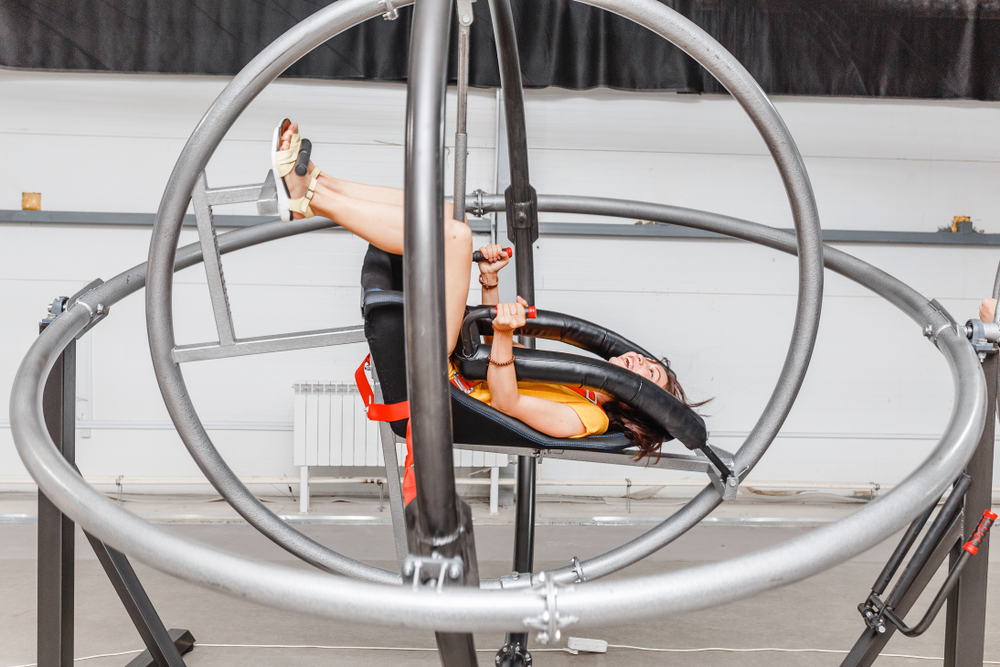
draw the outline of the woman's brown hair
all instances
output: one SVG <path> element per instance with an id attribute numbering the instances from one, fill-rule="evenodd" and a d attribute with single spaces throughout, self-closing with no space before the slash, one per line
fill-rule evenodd
<path id="1" fill-rule="evenodd" d="M 668 433 L 642 413 L 617 399 L 613 398 L 601 405 L 609 419 L 609 430 L 621 431 L 633 445 L 640 449 L 634 460 L 640 460 L 647 457 L 651 459 L 654 452 L 659 462 L 661 443 L 669 437 Z M 663 358 L 658 361 L 666 372 L 667 380 L 665 389 L 687 407 L 693 409 L 706 404 L 710 399 L 696 403 L 690 403 L 683 389 L 671 367 L 669 360 Z"/>

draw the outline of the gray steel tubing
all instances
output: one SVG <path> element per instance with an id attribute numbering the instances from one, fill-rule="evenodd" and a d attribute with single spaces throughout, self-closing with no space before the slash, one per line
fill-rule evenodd
<path id="1" fill-rule="evenodd" d="M 538 195 L 539 211 L 608 216 L 668 223 L 715 232 L 757 243 L 791 254 L 797 254 L 795 235 L 761 224 L 709 212 L 667 205 L 603 198 L 555 195 Z M 655 552 L 681 536 L 715 509 L 722 502 L 713 486 L 709 485 L 680 511 L 638 538 L 602 555 L 580 562 L 586 580 L 596 579 L 617 571 Z M 824 262 L 826 267 L 860 283 L 902 310 L 921 326 L 943 327 L 940 316 L 927 299 L 892 276 L 863 261 L 826 245 L 824 252 Z M 778 432 L 779 426 L 761 433 L 751 449 L 744 444 L 736 454 L 737 469 L 754 467 Z M 573 568 L 565 567 L 546 574 L 561 583 L 573 583 L 578 577 Z M 505 206 L 504 196 L 488 195 L 482 198 L 485 211 L 503 211 Z"/>
<path id="2" fill-rule="evenodd" d="M 469 55 L 471 26 L 463 22 L 460 15 L 459 53 L 457 83 L 457 101 L 455 151 L 455 165 L 453 199 L 454 220 L 466 221 L 466 192 L 468 160 L 468 141 L 467 126 L 468 104 Z"/>
<path id="3" fill-rule="evenodd" d="M 321 582 L 332 583 L 312 573 L 293 572 L 291 582 L 307 586 L 275 587 L 277 580 L 265 578 L 274 568 L 266 568 L 218 553 L 225 567 L 201 546 L 199 555 L 190 553 L 191 544 L 143 522 L 121 510 L 81 482 L 76 484 L 70 471 L 60 470 L 58 464 L 46 458 L 53 446 L 38 423 L 38 378 L 54 360 L 51 347 L 67 342 L 66 328 L 78 325 L 77 332 L 90 318 L 78 307 L 71 310 L 72 317 L 59 318 L 57 327 L 36 341 L 19 371 L 12 399 L 12 415 L 18 415 L 14 436 L 22 456 L 42 487 L 70 515 L 93 528 L 93 532 L 126 551 L 130 551 L 159 568 L 198 581 L 213 581 L 232 592 L 241 592 L 257 600 L 308 611 L 315 607 L 307 601 L 322 597 L 324 614 L 364 621 L 373 615 L 356 611 L 358 607 L 378 606 L 385 599 L 379 591 L 389 589 L 353 581 L 338 585 L 327 600 L 316 586 Z M 953 459 L 966 454 L 966 432 L 982 424 L 982 383 L 975 384 L 958 366 L 968 364 L 971 352 L 965 341 L 957 342 L 944 325 L 937 339 L 952 366 L 957 388 L 956 409 L 944 438 L 927 463 L 905 484 L 852 517 L 856 523 L 862 517 L 880 529 L 893 530 L 901 526 L 890 525 L 898 503 L 888 503 L 903 492 L 916 493 L 930 485 L 923 473 L 928 470 L 950 476 L 957 474 Z M 405 603 L 388 613 L 376 614 L 375 621 L 449 630 L 511 628 L 511 619 L 519 613 L 531 615 L 540 610 L 536 598 L 491 594 L 456 591 L 433 599 L 450 601 L 440 605 L 442 616 L 428 611 L 428 606 Z M 753 587 L 757 573 L 733 568 L 714 579 L 728 587 L 728 599 L 736 599 Z M 604 607 L 618 621 L 640 617 L 647 610 L 630 600 L 618 601 Z M 819 561 L 813 551 L 797 562 L 796 575 L 808 576 Z M 844 545 L 843 535 L 823 529 L 824 539 L 812 547 Z M 484 611 L 476 606 L 464 607 L 464 601 L 482 599 L 493 619 L 483 624 Z M 366 591 L 372 594 L 366 597 L 343 598 L 344 605 L 328 604 L 345 594 L 357 596 Z M 674 573 L 656 584 L 670 584 L 672 575 L 679 589 L 688 588 Z M 529 601 L 511 616 L 509 600 Z M 875 543 L 879 536 L 861 532 L 858 539 Z M 572 590 L 563 591 L 559 599 L 572 601 L 576 596 Z M 592 584 L 585 588 L 593 594 L 608 585 Z M 683 604 L 699 606 L 706 602 L 689 597 Z M 389 598 L 413 599 L 399 590 Z M 809 536 L 802 537 L 785 546 L 796 547 Z M 91 505 L 74 500 L 87 495 Z M 453 604 L 450 612 L 443 611 L 444 604 Z M 238 572 L 228 566 L 241 565 Z M 672 595 L 666 590 L 664 600 Z M 939 314 L 937 324 L 944 319 Z M 56 493 L 65 488 L 66 494 Z"/>
<path id="4" fill-rule="evenodd" d="M 444 115 L 447 66 L 452 4 L 451 0 L 422 0 L 414 8 L 408 75 L 405 187 L 404 284 L 404 312 L 407 380 L 417 493 L 417 507 L 423 533 L 430 538 L 443 541 L 455 535 L 459 525 L 455 496 L 451 402 L 448 379 L 444 371 L 448 366 L 444 257 Z"/>
<path id="5" fill-rule="evenodd" d="M 89 307 L 78 304 L 55 320 L 32 345 L 17 372 L 11 396 L 12 435 L 24 463 L 45 495 L 82 527 L 115 548 L 165 572 L 202 585 L 271 606 L 351 621 L 451 631 L 507 630 L 522 626 L 526 619 L 539 617 L 544 607 L 543 597 L 523 590 L 494 592 L 453 589 L 439 595 L 414 593 L 400 587 L 367 583 L 243 559 L 179 536 L 136 517 L 93 489 L 61 458 L 45 428 L 41 407 L 42 383 L 61 352 L 90 321 L 90 313 L 99 302 L 100 293 L 82 297 Z M 560 588 L 558 599 L 560 617 L 565 621 L 575 616 L 581 626 L 626 622 L 655 614 L 691 611 L 734 600 L 804 578 L 851 557 L 884 539 L 884 534 L 902 528 L 958 474 L 974 450 L 985 419 L 985 386 L 975 353 L 966 339 L 947 326 L 941 327 L 936 341 L 951 369 L 955 389 L 954 408 L 943 438 L 922 465 L 890 493 L 845 519 L 765 551 L 696 568 L 635 579 Z M 946 319 L 939 312 L 934 325 Z"/>
<path id="6" fill-rule="evenodd" d="M 512 191 L 517 202 L 524 202 L 530 200 L 530 182 L 529 178 L 525 113 L 518 47 L 515 32 L 512 12 L 509 0 L 489 0 L 489 5 L 496 45 L 504 104 L 504 112 L 508 142 L 508 150 Z"/>
<path id="7" fill-rule="evenodd" d="M 992 298 L 1000 303 L 1000 263 L 998 263 L 992 294 Z M 995 307 L 994 317 L 993 319 L 994 323 L 1000 322 L 1000 307 Z"/>
<path id="8" fill-rule="evenodd" d="M 202 119 L 180 154 L 162 198 L 153 231 L 149 254 L 146 298 L 147 330 L 156 377 L 170 416 L 192 457 L 220 494 L 252 525 L 273 541 L 306 561 L 324 569 L 370 580 L 387 582 L 397 580 L 397 575 L 343 557 L 304 536 L 262 505 L 239 480 L 214 446 L 199 418 L 186 388 L 180 366 L 173 361 L 172 353 L 175 343 L 172 314 L 172 279 L 177 243 L 188 202 L 196 180 L 235 119 L 267 84 L 302 56 L 337 33 L 385 12 L 385 5 L 379 0 L 340 0 L 307 18 L 273 42 L 246 66 L 221 93 Z"/>

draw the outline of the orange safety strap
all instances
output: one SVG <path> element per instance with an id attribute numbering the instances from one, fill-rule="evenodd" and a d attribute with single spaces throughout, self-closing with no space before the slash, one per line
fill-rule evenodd
<path id="1" fill-rule="evenodd" d="M 571 390 L 592 403 L 599 405 L 597 401 L 597 396 L 596 392 L 577 387 L 567 386 L 566 388 Z"/>
<path id="2" fill-rule="evenodd" d="M 369 420 L 380 422 L 391 422 L 410 418 L 408 401 L 391 404 L 374 404 L 374 393 L 365 373 L 365 367 L 370 361 L 370 353 L 355 372 L 355 380 L 365 406 L 365 411 Z M 408 420 L 406 432 L 407 453 L 404 464 L 404 472 L 403 491 L 404 505 L 408 505 L 416 496 L 415 474 L 413 468 L 412 440 L 410 424 Z"/>

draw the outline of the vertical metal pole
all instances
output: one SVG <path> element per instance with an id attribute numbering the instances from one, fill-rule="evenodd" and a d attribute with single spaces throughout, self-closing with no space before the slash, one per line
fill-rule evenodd
<path id="1" fill-rule="evenodd" d="M 404 311 L 410 423 L 417 491 L 416 510 L 418 532 L 446 557 L 459 552 L 473 538 L 459 535 L 460 520 L 454 477 L 451 402 L 447 376 L 448 361 L 444 263 L 444 111 L 452 0 L 419 0 L 413 12 L 408 81 L 405 180 Z M 435 633 L 440 655 L 444 667 L 464 667 L 478 664 L 472 634 Z M 466 575 L 478 585 L 475 563 L 466 562 Z"/>
<path id="2" fill-rule="evenodd" d="M 57 509 L 43 494 L 38 493 L 37 613 L 37 663 L 39 667 L 72 667 L 74 640 L 74 570 L 75 546 L 74 523 Z M 72 464 L 75 460 L 75 379 L 76 345 L 74 340 L 67 346 L 54 365 L 45 384 L 43 395 L 43 412 L 50 436 L 62 455 Z M 40 323 L 40 333 L 47 327 L 49 320 Z"/>
<path id="3" fill-rule="evenodd" d="M 958 583 L 948 601 L 944 658 L 944 667 L 979 667 L 983 664 L 984 650 L 989 544 L 988 537 L 979 548 L 977 555 L 966 564 Z M 976 528 L 985 510 L 991 508 L 993 476 L 994 442 L 997 404 L 997 385 L 1000 378 L 1000 355 L 994 353 L 984 358 L 982 366 L 987 382 L 989 410 L 979 445 L 965 470 L 973 480 L 966 494 L 963 535 L 966 539 Z M 962 552 L 960 541 L 951 554 L 951 564 L 957 560 Z"/>
<path id="4" fill-rule="evenodd" d="M 455 167 L 453 200 L 455 220 L 465 221 L 466 203 L 468 143 L 467 126 L 470 33 L 473 19 L 472 0 L 457 0 L 458 16 L 460 29 L 459 40 L 459 55 L 457 79 L 457 114 L 455 148 Z"/>
<path id="5" fill-rule="evenodd" d="M 504 105 L 504 115 L 508 146 L 511 184 L 506 191 L 507 205 L 507 232 L 516 249 L 515 258 L 517 293 L 531 304 L 535 304 L 533 261 L 533 244 L 538 235 L 536 199 L 529 178 L 525 113 L 518 49 L 511 8 L 509 0 L 489 0 L 497 49 Z M 536 465 L 534 457 L 518 456 L 517 497 L 514 556 L 514 572 L 529 573 L 533 570 L 533 556 L 535 521 Z M 527 633 L 516 633 L 507 636 L 507 644 L 526 646 Z M 528 347 L 534 347 L 532 339 Z"/>
<path id="6" fill-rule="evenodd" d="M 408 393 L 410 402 L 414 463 L 418 496 L 418 513 L 421 527 L 430 538 L 444 538 L 454 534 L 458 526 L 452 451 L 453 443 L 450 396 L 446 371 L 448 362 L 445 301 L 443 175 L 445 83 L 452 3 L 448 0 L 422 0 L 416 4 L 413 15 L 408 85 L 405 180 L 404 300 Z"/>

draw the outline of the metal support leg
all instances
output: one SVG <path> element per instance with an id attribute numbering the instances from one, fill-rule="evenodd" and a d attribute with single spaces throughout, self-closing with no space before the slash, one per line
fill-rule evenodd
<path id="1" fill-rule="evenodd" d="M 38 494 L 37 621 L 37 663 L 39 667 L 73 667 L 74 626 L 74 562 L 75 554 L 74 523 L 57 509 L 42 493 Z M 61 453 L 72 464 L 75 459 L 75 340 L 67 346 L 50 373 L 45 385 L 43 396 L 43 409 L 49 433 Z M 44 331 L 50 319 L 40 324 L 40 331 Z"/>
<path id="2" fill-rule="evenodd" d="M 88 534 L 86 535 L 147 648 L 150 662 L 140 663 L 154 665 L 158 667 L 184 667 L 185 663 L 181 657 L 181 653 L 162 622 L 126 556 Z M 187 630 L 175 630 L 174 633 L 186 633 L 186 650 L 190 650 L 194 641 Z"/>
<path id="3" fill-rule="evenodd" d="M 978 554 L 966 564 L 956 587 L 948 601 L 944 659 L 944 667 L 978 667 L 983 664 L 989 548 L 988 537 L 979 547 Z M 968 536 L 975 530 L 985 510 L 991 507 L 998 373 L 1000 369 L 1000 354 L 991 354 L 984 359 L 982 366 L 987 382 L 989 408 L 987 419 L 979 445 L 965 471 L 973 479 L 965 498 L 965 513 L 963 535 Z M 962 553 L 960 544 L 952 551 L 951 560 L 954 564 Z"/>
<path id="4" fill-rule="evenodd" d="M 37 666 L 42 667 L 73 667 L 74 606 L 74 524 L 39 493 L 38 550 L 38 599 Z M 151 662 L 143 663 L 160 667 L 185 667 L 176 643 L 162 623 L 125 555 L 108 547 L 88 533 L 88 538 L 117 593 L 146 645 Z M 43 391 L 43 409 L 50 436 L 68 462 L 75 468 L 76 342 L 69 343 L 51 371 Z M 187 630 L 172 630 L 179 645 L 189 651 L 195 640 Z M 53 317 L 60 315 L 67 300 L 62 298 L 55 301 L 51 310 Z M 44 330 L 53 319 L 49 317 L 40 324 L 40 332 Z"/>
<path id="5" fill-rule="evenodd" d="M 489 510 L 490 514 L 498 514 L 499 488 L 499 467 L 495 466 L 491 468 L 490 475 L 490 497 Z"/>
<path id="6" fill-rule="evenodd" d="M 382 448 L 389 494 L 389 503 L 398 562 L 401 570 L 408 553 L 407 536 L 401 481 L 399 473 L 400 467 L 397 455 L 396 444 L 396 437 L 388 422 L 379 422 L 379 433 Z M 372 385 L 375 402 L 381 404 L 384 400 L 379 381 L 374 364 L 371 364 Z"/>
<path id="7" fill-rule="evenodd" d="M 961 539 L 962 518 L 961 514 L 952 521 L 940 543 L 927 560 L 925 566 L 921 569 L 912 583 L 896 604 L 895 608 L 898 614 L 905 615 L 915 603 L 948 555 L 953 545 Z M 872 628 L 866 628 L 840 667 L 868 667 L 873 664 L 896 631 L 896 627 L 889 623 L 884 626 L 885 631 L 881 633 Z"/>
<path id="8" fill-rule="evenodd" d="M 300 513 L 305 514 L 309 512 L 310 508 L 309 470 L 308 466 L 300 466 Z"/>

